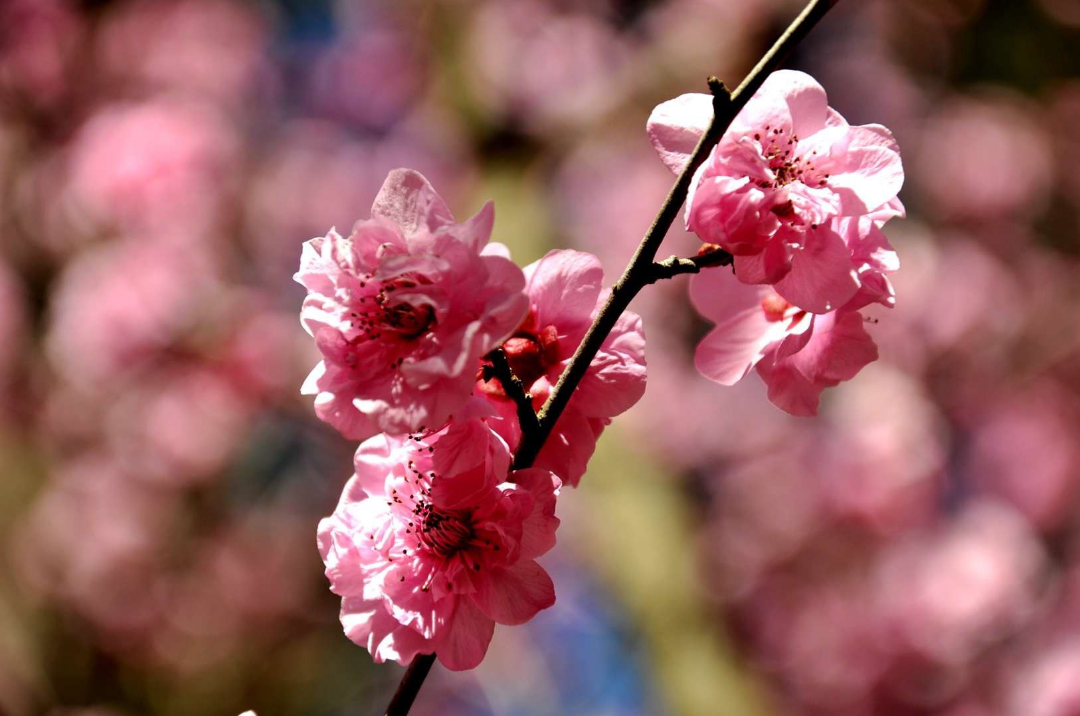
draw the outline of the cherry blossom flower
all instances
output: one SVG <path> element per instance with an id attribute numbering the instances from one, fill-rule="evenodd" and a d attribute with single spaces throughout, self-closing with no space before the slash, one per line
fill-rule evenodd
<path id="1" fill-rule="evenodd" d="M 743 282 L 775 284 L 781 297 L 805 310 L 822 313 L 841 307 L 856 294 L 861 284 L 857 261 L 834 219 L 845 217 L 860 217 L 891 207 L 882 218 L 903 213 L 902 205 L 894 201 L 904 179 L 898 147 L 890 132 L 880 125 L 851 126 L 829 105 L 823 88 L 808 75 L 794 71 L 778 71 L 771 75 L 738 116 L 694 177 L 687 200 L 686 223 L 705 242 L 716 244 L 735 255 L 736 274 Z M 675 172 L 681 171 L 712 117 L 711 97 L 701 94 L 686 94 L 657 106 L 648 121 L 648 133 L 664 164 Z"/>
<path id="2" fill-rule="evenodd" d="M 692 277 L 690 288 L 691 300 L 699 312 L 717 325 L 699 344 L 695 356 L 695 364 L 703 375 L 723 385 L 732 385 L 740 380 L 755 366 L 767 385 L 769 400 L 785 411 L 798 416 L 816 415 L 821 391 L 853 377 L 867 364 L 878 358 L 877 348 L 864 326 L 864 319 L 858 311 L 836 311 L 821 315 L 809 313 L 790 303 L 769 287 L 748 285 L 731 280 L 720 271 L 712 270 Z"/>
<path id="3" fill-rule="evenodd" d="M 500 344 L 520 324 L 527 311 L 522 271 L 503 255 L 499 245 L 487 245 L 493 222 L 493 209 L 490 203 L 466 223 L 457 224 L 445 203 L 423 176 L 409 169 L 391 172 L 374 202 L 371 219 L 358 222 L 347 240 L 334 231 L 305 243 L 296 280 L 309 290 L 301 314 L 303 325 L 314 338 L 323 358 L 306 380 L 301 392 L 316 395 L 316 413 L 350 439 L 363 439 L 381 431 L 405 433 L 425 425 L 439 425 L 466 402 L 472 390 L 478 358 Z"/>
<path id="4" fill-rule="evenodd" d="M 445 667 L 459 671 L 477 666 L 485 655 L 495 624 L 522 624 L 555 602 L 554 586 L 546 571 L 534 559 L 552 548 L 559 520 L 553 514 L 560 481 L 551 473 L 536 467 L 509 473 L 510 453 L 505 443 L 479 419 L 455 421 L 435 434 L 396 437 L 382 434 L 363 442 L 355 453 L 355 476 L 348 482 L 334 514 L 319 523 L 318 542 L 332 590 L 342 597 L 341 620 L 348 638 L 369 649 L 376 663 L 391 659 L 407 664 L 416 654 L 435 652 Z"/>
<path id="5" fill-rule="evenodd" d="M 602 291 L 603 271 L 599 259 L 590 253 L 556 249 L 524 269 L 530 311 L 525 321 L 502 346 L 513 371 L 531 395 L 536 409 L 544 404 L 587 331 L 607 295 Z M 611 418 L 631 408 L 645 392 L 646 374 L 643 331 L 639 315 L 628 311 L 621 316 L 591 364 L 533 464 L 554 471 L 567 485 L 576 486 L 584 473 L 599 436 Z M 489 423 L 515 449 L 522 435 L 514 406 L 497 380 L 478 382 L 478 393 L 487 396 L 503 419 Z"/>

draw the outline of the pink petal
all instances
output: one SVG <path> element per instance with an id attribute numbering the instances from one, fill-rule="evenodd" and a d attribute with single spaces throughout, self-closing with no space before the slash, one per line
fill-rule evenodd
<path id="1" fill-rule="evenodd" d="M 556 543 L 555 533 L 561 521 L 555 516 L 556 498 L 562 485 L 560 479 L 551 471 L 537 467 L 515 471 L 512 476 L 517 486 L 528 491 L 532 498 L 532 507 L 530 515 L 524 521 L 519 553 L 521 559 L 531 559 L 542 555 L 549 551 Z"/>
<path id="2" fill-rule="evenodd" d="M 695 366 L 705 376 L 723 385 L 733 385 L 743 377 L 761 357 L 766 346 L 778 337 L 775 332 L 782 329 L 781 323 L 768 321 L 761 302 L 770 290 L 741 283 L 721 270 L 708 270 L 691 278 L 690 293 L 693 304 L 702 315 L 717 321 L 717 325 L 699 344 L 695 352 Z"/>
<path id="3" fill-rule="evenodd" d="M 437 657 L 446 668 L 455 671 L 460 671 L 474 668 L 480 664 L 484 657 L 493 634 L 495 622 L 481 612 L 470 597 L 450 597 L 442 600 L 440 611 L 445 615 L 443 627 L 439 629 L 435 644 Z"/>
<path id="4" fill-rule="evenodd" d="M 713 116 L 712 99 L 710 95 L 693 93 L 683 95 L 658 105 L 651 114 L 647 122 L 647 133 L 662 162 L 675 174 L 681 172 L 701 137 L 706 131 Z"/>
<path id="5" fill-rule="evenodd" d="M 388 615 L 379 602 L 366 601 L 350 597 L 342 600 L 340 619 L 347 637 L 354 642 L 368 649 L 376 663 L 382 663 L 387 660 L 394 660 L 406 666 L 418 653 L 431 653 L 434 645 L 415 631 L 397 622 Z"/>
<path id="6" fill-rule="evenodd" d="M 856 146 L 848 149 L 839 162 L 827 164 L 833 173 L 828 184 L 842 199 L 842 212 L 847 215 L 865 214 L 885 204 L 896 197 L 903 184 L 904 174 L 899 154 L 881 146 Z"/>
<path id="7" fill-rule="evenodd" d="M 595 450 L 598 434 L 594 427 L 594 422 L 575 408 L 577 398 L 576 394 L 568 406 L 560 416 L 552 433 L 544 444 L 534 463 L 536 467 L 551 471 L 557 475 L 561 481 L 572 487 L 576 487 L 585 473 L 589 462 Z M 554 544 L 554 532 L 551 537 Z"/>
<path id="8" fill-rule="evenodd" d="M 406 169 L 396 169 L 390 172 L 374 201 L 371 211 L 372 215 L 385 217 L 399 226 L 408 235 L 416 234 L 422 229 L 433 232 L 443 227 L 454 223 L 454 219 L 448 207 L 426 178 L 417 171 Z"/>
<path id="9" fill-rule="evenodd" d="M 452 236 L 463 243 L 475 252 L 483 251 L 489 240 L 493 229 L 494 219 L 494 205 L 492 201 L 488 201 L 477 214 L 460 224 L 452 223 L 444 229 L 444 232 Z"/>
<path id="10" fill-rule="evenodd" d="M 789 107 L 794 133 L 800 137 L 807 137 L 825 127 L 829 109 L 826 92 L 816 80 L 806 73 L 792 70 L 779 70 L 772 73 L 763 84 L 762 90 L 783 95 Z"/>
<path id="11" fill-rule="evenodd" d="M 817 314 L 826 313 L 844 305 L 858 291 L 859 285 L 858 277 L 853 268 L 850 250 L 841 236 L 826 225 L 807 233 L 807 245 L 802 249 L 793 253 L 790 272 L 773 286 L 777 293 L 796 306 Z"/>
<path id="12" fill-rule="evenodd" d="M 529 621 L 541 610 L 552 606 L 555 602 L 554 584 L 545 570 L 535 560 L 521 560 L 509 568 L 490 570 L 477 581 L 477 590 L 472 596 L 478 608 L 486 615 L 500 624 L 517 625 Z"/>
<path id="13" fill-rule="evenodd" d="M 864 366 L 878 359 L 878 351 L 875 343 L 865 328 L 863 317 L 856 312 L 818 316 L 813 337 L 804 349 L 789 359 L 802 373 L 815 382 L 831 384 L 852 379 Z"/>
<path id="14" fill-rule="evenodd" d="M 525 268 L 526 290 L 536 314 L 538 328 L 555 324 L 563 334 L 565 326 L 588 325 L 603 284 L 603 268 L 598 258 L 592 254 L 569 250 L 554 250 Z"/>
<path id="15" fill-rule="evenodd" d="M 811 382 L 797 370 L 783 362 L 775 366 L 770 358 L 756 364 L 759 374 L 767 385 L 767 397 L 773 404 L 792 415 L 800 417 L 816 416 L 821 392 L 825 388 Z"/>
<path id="16" fill-rule="evenodd" d="M 379 434 L 364 441 L 358 447 L 353 458 L 354 476 L 347 484 L 342 496 L 340 504 L 356 501 L 360 494 L 375 495 L 385 494 L 386 481 L 400 461 L 393 451 L 401 445 L 401 440 L 392 438 L 385 434 Z"/>
<path id="17" fill-rule="evenodd" d="M 644 394 L 646 385 L 645 342 L 641 319 L 637 314 L 627 311 L 620 317 L 580 383 L 573 397 L 573 402 L 577 410 L 590 417 L 608 418 L 621 414 L 634 405 Z"/>

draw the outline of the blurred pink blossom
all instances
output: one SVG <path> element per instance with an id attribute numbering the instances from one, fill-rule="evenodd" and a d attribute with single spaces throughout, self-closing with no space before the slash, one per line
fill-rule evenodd
<path id="1" fill-rule="evenodd" d="M 17 528 L 12 558 L 22 584 L 34 594 L 57 601 L 90 621 L 115 648 L 124 649 L 136 644 L 160 616 L 158 584 L 170 535 L 177 525 L 175 495 L 134 481 L 106 454 L 83 456 L 59 466 L 55 475 Z"/>
<path id="2" fill-rule="evenodd" d="M 918 679 L 918 668 L 907 675 L 917 677 L 913 684 L 900 678 L 893 686 L 905 699 L 919 703 L 936 702 L 954 693 L 969 663 L 988 647 L 1011 635 L 1031 618 L 1037 602 L 1039 580 L 1047 562 L 1041 546 L 1023 517 L 1003 505 L 990 501 L 978 501 L 968 505 L 957 518 L 936 531 L 897 543 L 879 566 L 879 597 L 898 656 L 924 665 L 924 669 L 936 670 L 940 679 Z"/>
<path id="3" fill-rule="evenodd" d="M 352 32 L 319 56 L 311 69 L 310 90 L 312 106 L 336 118 L 378 129 L 390 126 L 401 117 L 423 88 L 424 59 L 421 47 L 411 39 L 412 35 L 384 25 L 365 23 L 362 30 Z"/>
<path id="4" fill-rule="evenodd" d="M 555 500 L 559 482 L 551 473 L 534 467 L 508 474 L 511 456 L 504 442 L 479 420 L 465 420 L 427 436 L 391 437 L 383 434 L 364 442 L 356 452 L 354 477 L 347 484 L 334 514 L 319 524 L 319 547 L 333 591 L 342 596 L 341 621 L 349 638 L 368 648 L 377 663 L 390 658 L 406 665 L 416 654 L 434 652 L 446 667 L 455 670 L 472 669 L 483 660 L 496 623 L 521 625 L 556 601 L 552 580 L 534 560 L 555 545 Z"/>
<path id="5" fill-rule="evenodd" d="M 129 473 L 142 479 L 180 486 L 200 484 L 215 477 L 227 464 L 243 443 L 259 404 L 250 399 L 226 373 L 208 365 L 168 364 L 128 383 L 104 415 L 106 437 L 118 459 Z"/>
<path id="6" fill-rule="evenodd" d="M 831 402 L 827 413 L 828 427 L 817 444 L 810 479 L 815 481 L 815 489 L 830 519 L 846 524 L 853 524 L 873 535 L 886 538 L 898 537 L 905 531 L 930 522 L 936 515 L 946 468 L 948 431 L 945 420 L 918 381 L 904 373 L 878 364 L 861 373 L 860 379 L 844 386 Z M 888 411 L 880 408 L 888 403 Z"/>
<path id="7" fill-rule="evenodd" d="M 967 453 L 964 468 L 965 476 L 984 491 L 1010 502 L 1036 526 L 1048 531 L 1057 529 L 1075 513 L 1080 497 L 1080 450 L 1075 439 L 1080 413 L 1070 394 L 1059 385 L 1047 382 L 1026 387 L 1023 391 L 1011 395 L 994 394 L 992 403 L 979 412 L 971 445 Z"/>
<path id="8" fill-rule="evenodd" d="M 269 31 L 266 20 L 250 6 L 225 0 L 142 0 L 116 6 L 106 14 L 97 48 L 103 74 L 122 80 L 145 92 L 167 91 L 204 98 L 216 104 L 242 106 L 269 78 L 268 49 Z"/>
<path id="9" fill-rule="evenodd" d="M 535 131 L 546 131 L 570 124 L 583 123 L 599 116 L 617 102 L 626 83 L 627 47 L 609 25 L 594 17 L 578 12 L 558 12 L 548 4 L 532 0 L 506 0 L 484 4 L 475 17 L 471 30 L 472 88 L 489 110 L 508 117 Z"/>
<path id="10" fill-rule="evenodd" d="M 204 318 L 202 311 L 220 290 L 214 262 L 196 247 L 181 247 L 167 243 L 131 240 L 98 246 L 81 254 L 66 268 L 53 292 L 49 309 L 50 319 L 45 348 L 55 369 L 69 380 L 85 388 L 100 388 L 99 382 L 130 373 L 155 362 L 186 333 L 191 332 Z"/>
<path id="11" fill-rule="evenodd" d="M 162 98 L 139 103 L 123 103 L 106 106 L 90 117 L 72 141 L 70 163 L 72 197 L 94 221 L 134 233 L 147 232 L 156 237 L 175 237 L 188 244 L 211 225 L 230 193 L 240 149 L 233 128 L 215 108 L 172 98 Z"/>
<path id="12" fill-rule="evenodd" d="M 923 197 L 934 210 L 946 218 L 980 221 L 994 221 L 1011 216 L 1034 217 L 1046 208 L 1053 180 L 1053 161 L 1048 135 L 1041 129 L 1035 112 L 1020 100 L 1007 95 L 986 95 L 954 98 L 939 104 L 922 129 L 915 165 L 919 188 Z"/>
<path id="13" fill-rule="evenodd" d="M 40 107 L 54 105 L 71 87 L 76 61 L 85 32 L 83 21 L 66 0 L 6 0 L 0 7 L 0 93 L 18 98 L 28 99 Z"/>
<path id="14" fill-rule="evenodd" d="M 1071 716 L 1080 710 L 1080 642 L 1072 635 L 1025 662 L 1018 663 L 1010 675 L 1007 710 L 1003 712 L 1009 716 Z"/>

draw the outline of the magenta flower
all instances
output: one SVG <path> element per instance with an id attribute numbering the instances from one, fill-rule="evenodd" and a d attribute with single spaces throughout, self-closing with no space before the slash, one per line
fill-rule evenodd
<path id="1" fill-rule="evenodd" d="M 559 520 L 553 515 L 560 481 L 548 471 L 532 468 L 509 473 L 510 454 L 506 444 L 479 419 L 456 422 L 433 434 L 402 437 L 379 435 L 361 444 L 355 456 L 355 475 L 347 484 L 334 514 L 319 523 L 318 542 L 332 590 L 342 597 L 341 618 L 347 637 L 368 649 L 377 663 L 390 659 L 406 664 L 417 654 L 435 652 L 446 667 L 457 671 L 476 667 L 484 657 L 496 623 L 512 625 L 524 623 L 555 602 L 554 586 L 548 574 L 534 559 L 552 548 Z"/>
<path id="2" fill-rule="evenodd" d="M 694 363 L 703 375 L 723 385 L 733 385 L 755 367 L 767 385 L 769 400 L 788 413 L 799 416 L 816 415 L 821 392 L 855 376 L 861 368 L 878 358 L 877 347 L 863 326 L 864 320 L 858 311 L 842 310 L 822 315 L 811 314 L 790 303 L 769 287 L 748 285 L 731 280 L 720 271 L 707 271 L 693 277 L 690 286 L 691 300 L 699 312 L 717 325 L 698 345 Z"/>
<path id="3" fill-rule="evenodd" d="M 834 220 L 843 217 L 859 217 L 891 207 L 881 220 L 903 212 L 899 202 L 894 202 L 904 178 L 898 147 L 890 132 L 880 125 L 851 126 L 828 105 L 825 92 L 812 77 L 797 71 L 778 71 L 771 75 L 738 116 L 696 174 L 687 200 L 686 225 L 707 243 L 716 244 L 735 255 L 736 273 L 743 282 L 775 284 L 780 296 L 806 310 L 822 314 L 842 306 L 857 293 L 862 283 L 850 249 Z M 648 133 L 663 162 L 674 171 L 681 171 L 712 115 L 711 97 L 689 93 L 655 107 L 648 123 Z"/>
<path id="4" fill-rule="evenodd" d="M 592 253 L 556 249 L 524 269 L 530 311 L 525 321 L 502 346 L 515 373 L 533 398 L 535 408 L 542 406 L 579 345 L 605 299 L 602 265 Z M 567 485 L 578 486 L 598 438 L 611 418 L 629 409 L 643 396 L 646 384 L 645 343 L 640 316 L 628 311 L 622 315 L 600 349 L 533 464 L 554 471 Z M 515 449 L 522 435 L 514 407 L 497 380 L 478 383 L 478 394 L 486 396 L 503 419 L 490 421 L 491 426 Z"/>
<path id="5" fill-rule="evenodd" d="M 315 408 L 319 417 L 335 426 L 347 438 L 361 440 L 381 431 L 405 433 L 425 425 L 440 425 L 465 403 L 473 389 L 476 361 L 510 335 L 526 315 L 527 308 L 522 271 L 500 253 L 499 245 L 487 245 L 494 217 L 491 202 L 466 223 L 457 224 L 444 202 L 421 174 L 410 170 L 392 170 L 374 202 L 371 219 L 358 222 L 347 240 L 334 231 L 305 243 L 296 280 L 309 290 L 300 316 L 305 327 L 314 338 L 323 358 L 306 380 L 301 392 L 316 395 Z"/>

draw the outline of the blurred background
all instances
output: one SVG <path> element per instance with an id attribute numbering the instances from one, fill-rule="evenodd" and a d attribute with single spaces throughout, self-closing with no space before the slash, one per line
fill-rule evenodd
<path id="1" fill-rule="evenodd" d="M 317 421 L 298 388 L 317 357 L 297 318 L 303 290 L 291 281 L 302 241 L 365 217 L 387 170 L 404 165 L 426 173 L 461 218 L 496 199 L 496 233 L 523 266 L 558 245 L 597 252 L 612 279 L 626 262 L 672 181 L 649 147 L 643 124 L 655 103 L 704 86 L 708 73 L 736 85 L 802 5 L 788 0 L 127 0 L 0 0 L 0 714 L 65 716 L 290 714 L 380 714 L 402 673 L 345 640 L 315 546 L 315 523 L 331 511 L 350 472 L 352 446 Z M 645 316 L 651 386 L 644 400 L 608 430 L 580 490 L 563 493 L 559 546 L 543 560 L 556 579 L 559 602 L 524 628 L 499 628 L 482 668 L 456 675 L 436 667 L 413 713 L 795 716 L 1075 716 L 1080 713 L 1080 142 L 1080 5 L 1074 0 L 847 0 L 834 9 L 787 64 L 815 74 L 851 123 L 882 122 L 895 131 L 904 153 L 908 217 L 886 227 L 901 257 L 897 308 L 876 313 L 881 360 L 827 395 L 818 420 L 793 419 L 769 405 L 756 375 L 725 389 L 695 375 L 691 350 L 707 327 L 691 313 L 684 277 L 646 291 L 633 307 Z M 697 239 L 674 229 L 661 255 L 695 251 Z"/>

